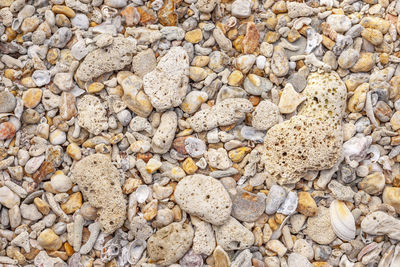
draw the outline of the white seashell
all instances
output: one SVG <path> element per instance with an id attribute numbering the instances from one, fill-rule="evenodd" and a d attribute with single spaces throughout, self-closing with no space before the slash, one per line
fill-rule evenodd
<path id="1" fill-rule="evenodd" d="M 139 203 L 144 203 L 148 197 L 150 193 L 150 192 L 149 188 L 145 185 L 141 185 L 137 188 L 136 192 L 136 196 L 138 204 Z"/>
<path id="2" fill-rule="evenodd" d="M 397 244 L 394 250 L 394 253 L 393 258 L 391 262 L 390 267 L 393 267 L 400 266 L 400 245 L 398 244 Z"/>
<path id="3" fill-rule="evenodd" d="M 338 200 L 334 200 L 331 204 L 330 208 L 330 212 L 331 224 L 334 231 L 339 238 L 343 240 L 348 241 L 353 240 L 355 237 L 356 230 L 354 217 L 350 211 L 344 203 L 344 202 Z"/>
<path id="4" fill-rule="evenodd" d="M 400 240 L 400 220 L 397 219 L 384 212 L 380 211 L 376 211 L 369 214 L 365 217 L 361 223 L 361 230 L 365 233 L 373 235 L 388 235 L 389 238 L 396 240 Z"/>
<path id="5" fill-rule="evenodd" d="M 131 264 L 136 264 L 140 259 L 143 253 L 146 248 L 146 242 L 142 240 L 138 239 L 136 239 L 129 245 L 129 249 L 128 256 L 129 254 L 128 261 Z"/>

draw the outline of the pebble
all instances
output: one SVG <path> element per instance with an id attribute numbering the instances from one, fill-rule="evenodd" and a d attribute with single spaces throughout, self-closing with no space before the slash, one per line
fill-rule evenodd
<path id="1" fill-rule="evenodd" d="M 62 246 L 62 242 L 59 236 L 55 234 L 53 230 L 49 229 L 45 229 L 38 237 L 37 241 L 42 248 L 49 250 L 57 250 Z"/>
<path id="2" fill-rule="evenodd" d="M 389 186 L 385 188 L 382 195 L 383 203 L 389 204 L 391 206 L 395 209 L 397 213 L 400 213 L 400 206 L 399 197 L 400 191 L 398 187 L 391 187 Z"/>
<path id="3" fill-rule="evenodd" d="M 251 231 L 250 231 L 239 222 L 232 217 L 228 217 L 230 218 L 222 225 L 212 227 L 214 228 L 217 244 L 227 251 L 234 250 L 241 250 L 249 248 L 253 245 L 254 241 L 254 237 Z"/>
<path id="4" fill-rule="evenodd" d="M 348 31 L 351 27 L 352 25 L 351 21 L 347 16 L 338 14 L 335 14 L 328 16 L 326 22 L 328 23 L 332 30 L 333 30 L 339 33 L 344 33 Z"/>
<path id="5" fill-rule="evenodd" d="M 321 245 L 326 245 L 332 242 L 336 238 L 336 234 L 334 232 L 332 228 L 330 220 L 329 209 L 322 207 L 318 207 L 317 216 L 309 217 L 307 221 L 307 227 L 305 230 L 305 232 L 309 238 Z"/>
<path id="6" fill-rule="evenodd" d="M 232 208 L 232 202 L 227 191 L 219 181 L 211 177 L 198 174 L 186 177 L 179 182 L 175 190 L 174 195 L 177 202 L 183 210 L 192 215 L 194 215 L 214 225 L 221 225 L 228 219 Z"/>
<path id="7" fill-rule="evenodd" d="M 9 187 L 4 186 L 2 187 L 0 187 L 0 203 L 4 206 L 10 209 L 14 206 L 17 205 L 19 206 L 20 202 L 20 199 L 18 195 L 17 195 L 8 188 Z"/>
<path id="8" fill-rule="evenodd" d="M 283 203 L 285 199 L 287 194 L 284 188 L 278 185 L 273 185 L 269 191 L 266 201 L 266 207 L 265 212 L 270 215 L 275 213 L 278 210 L 279 206 Z"/>
<path id="9" fill-rule="evenodd" d="M 235 0 L 232 4 L 232 9 L 231 11 L 232 15 L 238 18 L 246 18 L 250 16 L 251 14 L 251 7 L 252 5 L 250 1 L 246 0 Z"/>
<path id="10" fill-rule="evenodd" d="M 72 188 L 72 183 L 71 179 L 67 176 L 61 173 L 57 174 L 56 174 L 51 177 L 51 185 L 53 189 L 59 192 L 66 192 Z"/>
<path id="11" fill-rule="evenodd" d="M 16 100 L 14 96 L 14 95 L 7 91 L 1 91 L 0 94 L 0 113 L 4 113 L 11 112 L 13 111 L 16 105 Z"/>
<path id="12" fill-rule="evenodd" d="M 287 83 L 282 92 L 280 100 L 278 105 L 280 113 L 284 114 L 288 114 L 294 112 L 301 103 L 306 100 L 306 98 L 295 91 L 293 86 L 289 83 Z"/>
<path id="13" fill-rule="evenodd" d="M 159 230 L 149 238 L 147 246 L 148 255 L 153 261 L 163 265 L 169 265 L 179 260 L 189 249 L 192 243 L 194 232 L 193 228 L 188 224 L 173 223 Z"/>
<path id="14" fill-rule="evenodd" d="M 316 215 L 318 210 L 317 205 L 315 201 L 310 194 L 311 193 L 305 192 L 299 192 L 298 195 L 298 202 L 297 211 L 306 216 L 314 216 Z"/>
<path id="15" fill-rule="evenodd" d="M 265 200 L 266 198 L 264 194 L 253 194 L 243 190 L 238 190 L 236 195 L 232 201 L 232 216 L 237 219 L 241 221 L 250 222 L 256 221 L 263 213 L 265 209 Z"/>
<path id="16" fill-rule="evenodd" d="M 250 94 L 255 95 L 260 95 L 265 92 L 269 92 L 272 88 L 272 86 L 273 86 L 271 82 L 265 78 L 258 76 L 254 74 L 249 74 L 244 80 L 243 86 L 246 91 Z"/>

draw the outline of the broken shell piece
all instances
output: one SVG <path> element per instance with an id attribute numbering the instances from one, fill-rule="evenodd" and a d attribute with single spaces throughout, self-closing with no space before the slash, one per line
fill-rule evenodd
<path id="1" fill-rule="evenodd" d="M 129 246 L 129 253 L 128 262 L 131 264 L 136 264 L 140 259 L 143 253 L 146 248 L 146 242 L 142 240 L 136 239 L 136 240 L 132 242 Z"/>
<path id="2" fill-rule="evenodd" d="M 150 192 L 149 188 L 145 185 L 141 185 L 137 188 L 136 193 L 136 198 L 138 203 L 144 203 L 148 197 L 150 193 Z"/>
<path id="3" fill-rule="evenodd" d="M 361 223 L 361 230 L 367 234 L 378 235 L 382 235 L 386 234 L 390 238 L 397 240 L 400 240 L 400 220 L 396 219 L 384 212 L 380 211 L 376 211 L 369 214 L 365 217 Z"/>
<path id="4" fill-rule="evenodd" d="M 350 211 L 344 203 L 344 202 L 338 200 L 334 200 L 330 206 L 330 212 L 331 224 L 333 229 L 337 236 L 343 240 L 348 241 L 353 240 L 355 237 L 356 230 L 354 217 Z"/>

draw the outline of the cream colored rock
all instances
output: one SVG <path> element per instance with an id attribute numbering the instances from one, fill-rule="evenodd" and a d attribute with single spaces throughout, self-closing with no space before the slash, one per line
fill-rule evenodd
<path id="1" fill-rule="evenodd" d="M 351 96 L 348 102 L 347 107 L 351 112 L 360 112 L 364 107 L 367 95 L 368 89 L 369 89 L 369 85 L 368 83 L 364 83 L 359 86 L 358 86 L 354 92 L 353 96 Z"/>
<path id="2" fill-rule="evenodd" d="M 122 192 L 117 168 L 112 164 L 110 159 L 108 156 L 101 154 L 94 154 L 84 158 L 76 163 L 72 171 L 73 175 L 73 179 L 78 185 L 85 198 L 89 201 L 90 205 L 98 209 L 99 220 L 103 232 L 107 233 L 111 233 L 122 226 L 126 217 L 126 201 L 123 196 Z"/>
<path id="3" fill-rule="evenodd" d="M 346 87 L 335 72 L 329 73 L 313 73 L 309 75 L 307 87 L 304 89 L 303 94 L 307 99 L 305 104 L 300 109 L 298 114 L 290 119 L 274 126 L 268 131 L 264 141 L 265 149 L 265 155 L 263 159 L 265 165 L 265 169 L 281 184 L 294 183 L 301 179 L 309 170 L 321 170 L 331 168 L 336 163 L 340 156 L 342 147 L 343 137 L 341 122 L 346 102 Z M 281 135 L 284 131 L 285 135 Z"/>
<path id="4" fill-rule="evenodd" d="M 175 112 L 173 111 L 169 111 L 164 113 L 161 117 L 161 122 L 154 135 L 152 141 L 151 145 L 154 152 L 161 154 L 165 153 L 168 151 L 172 144 L 173 140 L 175 136 L 175 132 L 177 128 L 177 116 Z"/>
<path id="5" fill-rule="evenodd" d="M 91 133 L 97 135 L 104 131 L 108 129 L 108 122 L 106 114 L 106 110 L 97 97 L 92 95 L 84 95 L 80 100 L 78 104 L 78 121 L 79 125 L 87 130 Z"/>
<path id="6" fill-rule="evenodd" d="M 229 217 L 228 221 L 227 221 L 222 225 L 218 226 L 214 226 L 215 236 L 216 236 L 217 244 L 227 251 L 232 250 L 242 250 L 251 247 L 254 243 L 254 236 L 252 232 L 242 225 L 242 224 L 232 217 Z"/>
<path id="7" fill-rule="evenodd" d="M 48 250 L 57 250 L 62 246 L 62 242 L 59 236 L 55 234 L 53 230 L 51 229 L 44 229 L 46 230 L 42 231 L 37 240 L 40 246 Z"/>
<path id="8" fill-rule="evenodd" d="M 373 235 L 386 235 L 390 238 L 396 240 L 400 240 L 400 220 L 393 217 L 386 213 L 382 211 L 376 211 L 369 214 L 362 220 L 361 225 L 361 230 L 365 233 Z"/>
<path id="9" fill-rule="evenodd" d="M 359 189 L 363 190 L 367 193 L 371 195 L 376 195 L 381 193 L 385 186 L 385 177 L 383 173 L 379 172 L 375 172 L 371 174 L 370 174 L 363 178 L 363 179 L 358 185 Z"/>
<path id="10" fill-rule="evenodd" d="M 215 225 L 220 225 L 225 223 L 229 217 L 232 207 L 232 202 L 227 191 L 219 181 L 209 176 L 196 174 L 194 175 L 185 177 L 180 181 L 176 187 L 174 194 L 177 204 L 185 211 L 190 214 L 198 217 L 203 220 Z"/>
<path id="11" fill-rule="evenodd" d="M 279 103 L 278 108 L 279 106 L 279 111 L 283 114 L 289 114 L 294 112 L 297 108 L 306 98 L 295 91 L 293 87 L 290 83 L 287 83 L 282 92 Z"/>
<path id="12" fill-rule="evenodd" d="M 181 104 L 186 94 L 188 85 L 189 65 L 189 57 L 186 51 L 181 47 L 172 47 L 167 53 L 158 63 L 156 68 L 152 71 L 146 74 L 143 78 L 143 84 L 145 93 L 148 95 L 153 106 L 155 108 L 159 111 L 163 111 L 170 108 L 178 106 Z"/>
<path id="13" fill-rule="evenodd" d="M 193 248 L 192 246 L 193 251 L 197 254 L 201 254 L 210 255 L 212 254 L 215 248 L 216 244 L 216 242 L 213 229 L 211 224 L 207 222 L 201 220 L 196 217 L 192 216 L 191 217 L 191 221 L 195 228 L 195 232 L 193 242 Z"/>
<path id="14" fill-rule="evenodd" d="M 279 109 L 275 104 L 268 100 L 264 100 L 259 103 L 255 109 L 252 114 L 252 125 L 255 129 L 260 130 L 267 130 L 278 123 L 279 121 Z"/>
<path id="15" fill-rule="evenodd" d="M 189 114 L 192 114 L 197 111 L 201 104 L 207 101 L 208 97 L 208 94 L 204 92 L 198 91 L 191 91 L 191 92 L 187 94 L 184 100 L 180 106 L 183 111 Z"/>

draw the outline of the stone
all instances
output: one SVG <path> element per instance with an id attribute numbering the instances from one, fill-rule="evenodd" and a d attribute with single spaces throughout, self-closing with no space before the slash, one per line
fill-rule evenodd
<path id="1" fill-rule="evenodd" d="M 154 52 L 152 49 L 148 49 L 140 52 L 133 57 L 132 62 L 132 71 L 141 78 L 148 73 L 152 71 L 156 68 L 157 64 L 157 63 Z"/>
<path id="2" fill-rule="evenodd" d="M 238 70 L 235 70 L 229 75 L 228 80 L 228 84 L 232 86 L 240 86 L 242 83 L 244 76 L 242 72 Z"/>
<path id="3" fill-rule="evenodd" d="M 327 17 L 326 21 L 329 25 L 331 29 L 339 33 L 343 33 L 347 31 L 351 28 L 352 24 L 350 19 L 347 16 L 338 14 L 334 14 Z"/>
<path id="4" fill-rule="evenodd" d="M 303 239 L 297 239 L 294 244 L 293 248 L 293 252 L 297 253 L 305 257 L 309 260 L 312 260 L 314 257 L 314 251 L 312 245 L 307 240 Z"/>
<path id="5" fill-rule="evenodd" d="M 186 174 L 191 175 L 195 173 L 198 169 L 198 166 L 197 166 L 192 158 L 188 157 L 189 158 L 186 158 L 182 164 L 182 167 Z"/>
<path id="6" fill-rule="evenodd" d="M 177 13 L 175 11 L 175 4 L 176 4 L 174 0 L 167 0 L 158 12 L 158 18 L 160 23 L 164 26 L 175 26 L 177 25 L 178 17 Z"/>
<path id="7" fill-rule="evenodd" d="M 53 230 L 51 229 L 45 229 L 45 230 L 41 232 L 41 233 L 37 239 L 39 245 L 45 249 L 50 250 L 57 250 L 62 246 L 62 242 L 59 236 L 55 234 Z"/>
<path id="8" fill-rule="evenodd" d="M 200 0 L 196 2 L 196 6 L 199 11 L 205 13 L 209 13 L 213 11 L 217 3 L 217 1 L 215 0 Z"/>
<path id="9" fill-rule="evenodd" d="M 393 115 L 391 119 L 390 120 L 390 124 L 392 128 L 392 129 L 396 131 L 396 130 L 400 129 L 400 111 L 396 111 Z"/>
<path id="10" fill-rule="evenodd" d="M 192 248 L 194 253 L 199 254 L 211 255 L 215 248 L 216 244 L 214 233 L 214 231 L 211 224 L 207 222 L 201 220 L 196 217 L 192 216 L 191 217 L 191 221 L 195 228 L 195 231 L 193 240 L 193 244 Z"/>
<path id="11" fill-rule="evenodd" d="M 262 100 L 256 107 L 252 114 L 252 125 L 255 129 L 260 130 L 267 130 L 278 123 L 279 121 L 279 109 L 275 104 L 268 100 Z"/>
<path id="12" fill-rule="evenodd" d="M 268 92 L 272 89 L 273 85 L 268 79 L 259 76 L 254 74 L 249 74 L 245 79 L 243 85 L 244 89 L 250 94 L 260 96 L 263 92 Z"/>
<path id="13" fill-rule="evenodd" d="M 320 266 L 318 265 L 314 265 L 304 256 L 297 253 L 291 253 L 288 258 L 288 262 L 287 260 L 288 266 L 309 267 Z M 331 265 L 326 265 L 326 267 L 329 267 Z M 319 267 L 325 267 L 324 265 L 323 265 Z M 315 262 L 314 264 L 316 264 Z"/>
<path id="14" fill-rule="evenodd" d="M 204 92 L 198 91 L 190 91 L 186 96 L 184 100 L 180 106 L 183 111 L 189 114 L 192 114 L 198 110 L 201 104 L 208 100 L 208 94 Z"/>
<path id="15" fill-rule="evenodd" d="M 304 3 L 292 2 L 288 2 L 286 3 L 288 12 L 288 16 L 293 19 L 293 18 L 302 17 L 307 17 L 311 16 L 314 13 L 313 8 Z"/>
<path id="16" fill-rule="evenodd" d="M 66 202 L 61 204 L 61 209 L 67 214 L 72 214 L 79 209 L 82 205 L 82 196 L 81 192 L 77 192 L 70 195 L 69 198 Z"/>
<path id="17" fill-rule="evenodd" d="M 188 42 L 195 44 L 200 42 L 203 38 L 202 30 L 200 29 L 196 29 L 191 31 L 186 32 L 185 36 L 185 40 Z"/>
<path id="18" fill-rule="evenodd" d="M 217 103 L 217 104 L 210 109 L 201 110 L 197 112 L 191 117 L 187 120 L 193 130 L 197 132 L 208 131 L 219 126 L 227 126 L 237 122 L 243 119 L 246 113 L 251 112 L 253 108 L 251 103 L 249 100 L 241 98 L 229 98 Z"/>
<path id="19" fill-rule="evenodd" d="M 277 240 L 271 240 L 267 242 L 266 247 L 268 249 L 278 254 L 279 257 L 283 257 L 286 253 L 287 252 L 287 248 L 285 246 L 281 241 Z"/>
<path id="20" fill-rule="evenodd" d="M 240 69 L 240 71 L 245 74 L 248 73 L 254 64 L 256 60 L 256 56 L 254 55 L 240 55 L 236 60 L 235 65 L 239 71 Z"/>
<path id="21" fill-rule="evenodd" d="M 97 135 L 104 131 L 108 129 L 108 123 L 106 114 L 106 110 L 97 97 L 92 95 L 84 95 L 80 100 L 78 104 L 78 121 L 79 125 L 87 130 L 91 133 Z"/>
<path id="22" fill-rule="evenodd" d="M 232 208 L 232 202 L 227 191 L 219 181 L 209 176 L 197 174 L 183 178 L 176 187 L 174 194 L 177 203 L 183 210 L 190 214 L 198 217 L 203 220 L 215 225 L 221 225 L 228 219 Z"/>
<path id="23" fill-rule="evenodd" d="M 20 208 L 21 216 L 26 219 L 33 221 L 36 221 L 42 218 L 43 216 L 39 211 L 34 204 L 26 205 L 28 204 L 21 204 Z"/>
<path id="24" fill-rule="evenodd" d="M 95 50 L 91 52 L 85 57 L 83 61 L 79 66 L 75 74 L 78 79 L 82 81 L 89 81 L 105 73 L 121 69 L 132 62 L 133 55 L 136 51 L 136 45 L 129 39 L 120 37 L 116 37 L 111 45 L 104 48 L 100 48 Z"/>
<path id="25" fill-rule="evenodd" d="M 347 108 L 352 112 L 359 112 L 363 110 L 365 103 L 367 95 L 368 89 L 369 89 L 369 85 L 368 83 L 364 83 L 359 86 L 356 89 L 353 94 L 348 101 Z"/>
<path id="26" fill-rule="evenodd" d="M 231 263 L 228 255 L 221 246 L 217 246 L 214 251 L 213 254 L 213 259 L 215 263 L 215 267 L 230 267 L 231 265 Z"/>
<path id="27" fill-rule="evenodd" d="M 309 217 L 307 221 L 307 228 L 303 232 L 310 238 L 315 242 L 322 245 L 326 245 L 332 242 L 336 238 L 336 234 L 335 234 L 331 225 L 330 218 L 329 209 L 321 206 L 318 209 L 317 216 Z"/>
<path id="28" fill-rule="evenodd" d="M 189 63 L 189 58 L 186 51 L 181 47 L 175 47 L 170 49 L 167 53 L 158 63 L 156 69 L 146 74 L 143 78 L 143 85 L 145 93 L 148 95 L 153 106 L 159 111 L 163 111 L 172 107 L 180 106 L 186 94 L 188 85 Z"/>
<path id="29" fill-rule="evenodd" d="M 233 197 L 232 204 L 232 211 L 231 215 L 235 218 L 241 221 L 249 222 L 253 222 L 257 220 L 263 213 L 265 209 L 265 202 L 266 198 L 264 194 L 255 194 L 248 192 L 244 190 L 238 190 L 237 194 Z"/>
<path id="30" fill-rule="evenodd" d="M 16 132 L 16 127 L 10 122 L 2 122 L 4 123 L 0 123 L 0 140 L 5 140 L 14 137 L 14 136 Z"/>
<path id="31" fill-rule="evenodd" d="M 259 41 L 260 35 L 257 28 L 256 27 L 255 23 L 251 22 L 249 22 L 248 21 L 247 26 L 246 34 L 242 42 L 243 53 L 248 54 L 252 54 L 257 49 L 259 45 Z"/>
<path id="32" fill-rule="evenodd" d="M 191 247 L 194 234 L 194 230 L 190 224 L 173 223 L 162 228 L 150 237 L 147 243 L 147 249 L 148 255 L 152 261 L 163 266 L 167 266 L 174 263 L 184 256 L 184 255 L 189 249 Z"/>
<path id="33" fill-rule="evenodd" d="M 62 48 L 66 47 L 65 46 L 69 41 L 72 37 L 72 32 L 69 28 L 65 27 L 61 27 L 53 34 L 49 40 L 49 47 Z"/>
<path id="34" fill-rule="evenodd" d="M 33 108 L 37 106 L 40 102 L 42 97 L 42 90 L 37 88 L 31 88 L 29 89 L 23 93 L 22 99 L 24 103 L 24 106 L 28 108 Z"/>
<path id="35" fill-rule="evenodd" d="M 285 49 L 280 45 L 276 45 L 278 46 L 274 46 L 273 54 L 272 58 L 271 69 L 274 74 L 279 77 L 285 76 L 288 73 L 289 69 L 289 62 L 287 58 L 285 53 Z"/>
<path id="36" fill-rule="evenodd" d="M 54 130 L 56 131 L 51 132 L 49 136 L 49 140 L 52 145 L 60 145 L 64 143 L 65 143 L 66 139 L 66 133 L 58 129 Z"/>
<path id="37" fill-rule="evenodd" d="M 4 206 L 10 209 L 14 206 L 20 204 L 20 199 L 18 195 L 17 195 L 6 186 L 2 186 L 4 187 L 0 187 L 0 203 Z"/>
<path id="38" fill-rule="evenodd" d="M 14 109 L 16 105 L 16 100 L 14 96 L 14 95 L 7 91 L 1 91 L 0 94 L 0 113 L 5 113 L 12 112 Z"/>
<path id="39" fill-rule="evenodd" d="M 383 192 L 382 196 L 383 202 L 384 203 L 392 206 L 396 211 L 396 212 L 400 214 L 400 189 L 399 187 L 395 187 L 387 186 Z"/>
<path id="40" fill-rule="evenodd" d="M 72 182 L 70 178 L 62 173 L 57 173 L 51 177 L 51 182 L 52 188 L 59 192 L 66 192 L 70 189 L 72 188 Z"/>
<path id="41" fill-rule="evenodd" d="M 175 132 L 177 128 L 177 114 L 173 111 L 166 111 L 161 117 L 161 122 L 154 135 L 152 139 L 151 145 L 154 152 L 162 154 L 167 152 L 171 146 L 175 136 Z"/>
<path id="42" fill-rule="evenodd" d="M 358 185 L 359 189 L 363 190 L 367 193 L 371 195 L 376 195 L 380 194 L 383 190 L 385 186 L 385 177 L 383 173 L 379 172 L 375 172 L 371 174 L 370 174 L 363 178 L 363 179 Z"/>
<path id="43" fill-rule="evenodd" d="M 315 73 L 310 74 L 308 80 L 308 84 L 302 93 L 307 99 L 297 115 L 288 120 L 276 125 L 269 129 L 265 137 L 265 157 L 263 157 L 266 170 L 281 184 L 294 183 L 301 179 L 309 170 L 318 170 L 329 169 L 336 163 L 340 156 L 343 139 L 341 124 L 341 119 L 343 115 L 346 102 L 346 87 L 335 72 L 321 74 Z M 283 137 L 282 132 L 287 133 Z M 323 105 L 320 103 L 327 103 Z"/>
<path id="44" fill-rule="evenodd" d="M 315 216 L 317 213 L 317 206 L 315 201 L 310 194 L 311 193 L 305 192 L 299 192 L 298 195 L 298 202 L 297 211 L 304 215 L 309 217 L 311 216 Z"/>
<path id="45" fill-rule="evenodd" d="M 284 114 L 288 114 L 293 113 L 302 102 L 306 100 L 306 98 L 295 91 L 294 87 L 289 83 L 287 83 L 284 88 L 281 95 L 280 100 L 278 105 L 280 113 Z"/>
<path id="46" fill-rule="evenodd" d="M 346 201 L 353 202 L 353 198 L 355 194 L 355 192 L 350 188 L 352 187 L 342 185 L 342 184 L 335 180 L 332 180 L 328 185 L 329 191 L 330 189 L 332 194 L 335 198 L 336 199 Z"/>
<path id="47" fill-rule="evenodd" d="M 375 63 L 375 57 L 374 53 L 365 52 L 361 52 L 358 61 L 349 69 L 353 72 L 368 72 L 374 67 Z"/>
<path id="48" fill-rule="evenodd" d="M 235 0 L 232 4 L 232 6 L 231 11 L 232 15 L 238 18 L 246 18 L 250 16 L 251 14 L 251 12 L 252 2 L 248 0 Z"/>
<path id="49" fill-rule="evenodd" d="M 195 82 L 199 82 L 203 80 L 207 77 L 208 74 L 206 70 L 200 67 L 192 67 L 192 65 L 189 69 L 189 75 L 190 79 L 194 81 Z"/>
<path id="50" fill-rule="evenodd" d="M 213 226 L 215 233 L 217 244 L 227 251 L 234 250 L 242 250 L 251 247 L 254 243 L 254 236 L 252 232 L 242 225 L 242 224 L 232 217 L 230 217 L 224 224 L 219 226 L 215 225 Z"/>
<path id="51" fill-rule="evenodd" d="M 118 169 L 112 164 L 110 159 L 108 156 L 100 154 L 93 154 L 82 159 L 76 163 L 72 171 L 73 175 L 72 177 L 73 181 L 78 184 L 80 190 L 89 202 L 91 206 L 98 208 L 99 220 L 103 232 L 107 233 L 111 233 L 123 225 L 126 217 L 126 201 L 123 196 L 119 179 Z"/>
<path id="52" fill-rule="evenodd" d="M 213 36 L 218 45 L 219 45 L 220 49 L 226 52 L 232 50 L 232 42 L 228 39 L 220 28 L 216 27 L 213 31 Z M 243 1 L 247 1 L 249 0 L 245 0 Z"/>
<path id="53" fill-rule="evenodd" d="M 360 55 L 359 51 L 351 47 L 341 53 L 338 59 L 338 64 L 341 68 L 346 69 L 350 68 L 356 64 L 356 63 L 359 59 Z"/>
<path id="54" fill-rule="evenodd" d="M 228 156 L 227 152 L 224 148 L 221 148 L 217 149 L 210 149 L 205 153 L 205 157 L 209 165 L 213 168 L 219 169 L 221 170 L 225 170 L 231 167 L 232 163 Z"/>
<path id="55" fill-rule="evenodd" d="M 383 40 L 383 34 L 378 30 L 377 30 L 370 28 L 366 28 L 361 32 L 361 36 L 375 46 L 382 44 Z"/>
<path id="56" fill-rule="evenodd" d="M 388 32 L 390 27 L 390 21 L 379 17 L 373 16 L 367 16 L 363 18 L 362 18 L 360 22 L 360 26 L 361 25 L 365 28 L 370 28 L 378 30 L 384 34 Z"/>
<path id="57" fill-rule="evenodd" d="M 278 185 L 274 185 L 270 188 L 266 201 L 266 206 L 265 211 L 268 215 L 272 215 L 273 214 L 277 211 L 279 207 L 284 201 L 286 197 L 286 190 L 282 187 Z"/>

